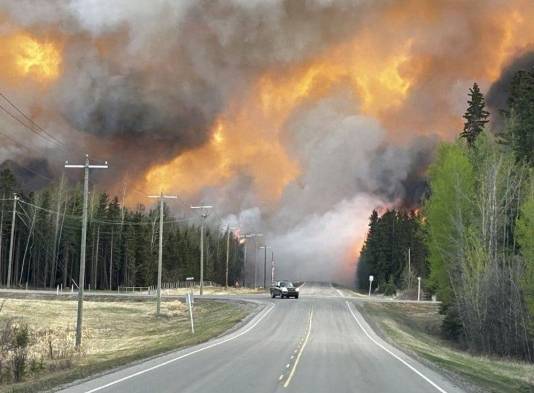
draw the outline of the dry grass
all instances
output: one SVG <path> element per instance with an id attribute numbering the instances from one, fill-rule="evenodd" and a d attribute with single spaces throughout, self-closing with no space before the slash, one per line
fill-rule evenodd
<path id="1" fill-rule="evenodd" d="M 162 316 L 156 317 L 155 301 L 86 301 L 84 309 L 84 324 L 82 346 L 80 353 L 74 350 L 75 327 L 77 303 L 73 300 L 7 299 L 0 314 L 0 327 L 4 326 L 8 320 L 18 324 L 27 324 L 32 334 L 28 351 L 29 359 L 44 360 L 43 371 L 28 374 L 25 383 L 1 387 L 0 392 L 15 387 L 22 391 L 34 391 L 36 387 L 45 388 L 137 359 L 153 355 L 173 349 L 202 342 L 227 330 L 245 317 L 250 310 L 242 305 L 211 301 L 196 301 L 194 308 L 196 335 L 191 334 L 187 307 L 179 301 L 162 302 L 161 308 Z"/>
<path id="2" fill-rule="evenodd" d="M 242 295 L 261 294 L 266 292 L 262 289 L 228 287 L 228 289 L 221 287 L 204 287 L 204 295 Z M 177 288 L 175 289 L 163 289 L 161 294 L 168 295 L 185 295 L 191 290 L 187 288 Z M 199 287 L 194 287 L 193 291 L 195 295 L 199 295 Z"/>
<path id="3" fill-rule="evenodd" d="M 475 391 L 502 393 L 534 392 L 534 364 L 472 355 L 456 347 L 451 343 L 439 337 L 441 317 L 438 312 L 438 306 L 430 304 L 376 303 L 368 303 L 358 305 L 366 318 L 385 339 L 404 350 L 417 355 L 439 367 L 464 383 L 465 388 Z"/>

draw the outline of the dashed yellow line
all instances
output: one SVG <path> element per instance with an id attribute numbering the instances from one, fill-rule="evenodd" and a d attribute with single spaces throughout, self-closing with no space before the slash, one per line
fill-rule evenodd
<path id="1" fill-rule="evenodd" d="M 301 356 L 310 336 L 312 323 L 313 313 L 313 308 L 310 313 L 309 323 L 306 335 L 303 343 L 297 355 L 296 359 L 290 372 L 283 386 L 285 388 L 287 388 L 292 379 L 293 376 L 299 363 Z"/>

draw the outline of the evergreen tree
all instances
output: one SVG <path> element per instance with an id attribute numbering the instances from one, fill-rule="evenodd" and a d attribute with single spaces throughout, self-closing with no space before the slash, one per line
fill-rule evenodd
<path id="1" fill-rule="evenodd" d="M 12 172 L 9 168 L 4 168 L 0 173 L 0 195 L 4 198 L 13 198 L 13 192 L 17 192 L 18 188 L 16 179 Z"/>
<path id="2" fill-rule="evenodd" d="M 469 94 L 468 107 L 463 117 L 465 119 L 464 128 L 459 137 L 465 138 L 469 147 L 473 147 L 476 139 L 483 130 L 486 123 L 488 122 L 489 112 L 485 110 L 485 100 L 483 95 L 480 90 L 478 84 L 474 83 L 472 88 L 469 89 Z"/>
<path id="3" fill-rule="evenodd" d="M 421 236 L 421 224 L 417 215 L 413 213 L 408 214 L 404 212 L 395 210 L 388 210 L 381 216 L 374 210 L 371 215 L 367 237 L 361 251 L 356 274 L 357 284 L 360 289 L 368 289 L 368 278 L 371 273 L 376 279 L 375 284 L 379 291 L 387 291 L 391 293 L 391 288 L 405 288 L 407 283 L 405 279 L 408 262 L 408 249 L 411 249 L 411 273 L 415 276 L 427 276 L 426 257 L 426 247 Z"/>

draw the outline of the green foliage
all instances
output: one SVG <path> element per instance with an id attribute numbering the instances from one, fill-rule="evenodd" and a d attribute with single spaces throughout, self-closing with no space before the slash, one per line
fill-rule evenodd
<path id="1" fill-rule="evenodd" d="M 522 205 L 519 220 L 518 218 L 516 226 L 517 236 L 517 240 L 520 247 L 520 251 L 525 261 L 534 273 L 534 192 L 531 192 L 529 196 L 525 200 Z"/>
<path id="2" fill-rule="evenodd" d="M 472 88 L 470 88 L 469 93 L 468 107 L 463 117 L 465 119 L 464 128 L 459 137 L 465 138 L 469 147 L 473 147 L 476 139 L 482 132 L 486 123 L 488 122 L 489 112 L 485 110 L 485 99 L 478 86 L 475 82 Z"/>
<path id="3" fill-rule="evenodd" d="M 516 225 L 517 240 L 520 250 L 521 255 L 525 264 L 525 273 L 522 284 L 530 316 L 530 327 L 531 333 L 534 337 L 534 179 L 532 180 L 530 192 L 521 207 L 520 215 Z"/>
<path id="4" fill-rule="evenodd" d="M 512 154 L 499 148 L 489 136 L 482 134 L 475 143 L 476 149 L 466 149 L 459 145 L 444 144 L 439 148 L 437 158 L 429 172 L 431 194 L 425 205 L 428 230 L 428 242 L 432 282 L 443 305 L 442 310 L 445 314 L 442 330 L 445 336 L 456 339 L 462 337 L 469 348 L 477 352 L 530 359 L 532 345 L 525 333 L 527 320 L 524 294 L 529 292 L 519 290 L 524 277 L 524 266 L 518 258 L 518 247 L 529 249 L 523 245 L 530 242 L 532 224 L 528 217 L 528 204 L 524 205 L 523 212 L 517 221 L 518 209 L 527 194 L 525 190 L 529 175 L 524 164 L 515 160 Z"/>
<path id="5" fill-rule="evenodd" d="M 474 195 L 475 180 L 474 169 L 465 151 L 459 145 L 443 144 L 438 147 L 436 159 L 429 171 L 429 182 L 432 194 L 425 204 L 424 209 L 428 231 L 427 242 L 431 272 L 431 282 L 440 300 L 447 304 L 453 303 L 453 295 L 449 281 L 452 265 L 448 262 L 462 257 L 464 236 L 464 232 L 470 223 L 474 208 L 472 203 Z"/>
<path id="6" fill-rule="evenodd" d="M 396 294 L 397 289 L 395 285 L 393 280 L 393 276 L 390 276 L 390 277 L 387 283 L 384 285 L 383 290 L 384 295 L 388 296 L 392 296 Z"/>
<path id="7" fill-rule="evenodd" d="M 29 342 L 29 329 L 27 325 L 21 325 L 15 329 L 15 333 L 13 341 L 13 348 L 16 349 L 23 349 L 27 347 Z"/>
<path id="8" fill-rule="evenodd" d="M 23 324 L 24 325 L 19 326 L 14 329 L 14 333 L 11 351 L 12 353 L 11 359 L 13 376 L 14 381 L 18 382 L 22 381 L 27 370 L 28 344 L 29 344 L 30 334 L 29 329 L 27 325 Z"/>
<path id="9" fill-rule="evenodd" d="M 444 318 L 442 322 L 441 328 L 441 332 L 444 337 L 450 340 L 458 341 L 459 339 L 463 337 L 463 327 L 459 315 L 457 307 L 453 304 L 447 304 L 442 303 L 442 305 L 440 309 L 440 313 L 444 314 Z"/>

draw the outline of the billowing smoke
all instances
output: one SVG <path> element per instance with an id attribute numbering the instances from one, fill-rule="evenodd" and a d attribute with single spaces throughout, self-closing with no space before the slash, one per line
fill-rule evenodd
<path id="1" fill-rule="evenodd" d="M 534 52 L 527 52 L 515 59 L 504 68 L 498 80 L 494 82 L 488 91 L 486 98 L 487 103 L 492 113 L 492 127 L 496 132 L 500 132 L 503 125 L 503 120 L 501 112 L 503 110 L 507 107 L 507 102 L 509 95 L 509 88 L 515 73 L 521 70 L 528 71 L 534 67 Z"/>
<path id="2" fill-rule="evenodd" d="M 163 191 L 181 194 L 186 200 L 213 202 L 224 222 L 239 224 L 243 231 L 265 232 L 265 241 L 273 247 L 280 277 L 352 282 L 352 270 L 366 230 L 367 218 L 374 207 L 416 206 L 425 190 L 424 175 L 438 139 L 452 139 L 460 131 L 467 90 L 475 80 L 486 90 L 509 64 L 500 81 L 489 91 L 488 102 L 494 107 L 502 107 L 508 72 L 531 61 L 528 53 L 534 40 L 534 27 L 530 24 L 534 3 L 528 0 L 480 0 L 465 2 L 436 1 L 316 0 L 213 0 L 115 0 L 54 0 L 45 2 L 0 0 L 1 91 L 62 143 L 33 135 L 28 139 L 18 123 L 0 113 L 0 133 L 10 133 L 19 142 L 2 146 L 0 158 L 22 161 L 47 157 L 51 171 L 58 171 L 65 159 L 79 160 L 86 151 L 94 158 L 109 160 L 112 168 L 94 179 L 114 193 L 125 176 L 136 191 L 127 200 L 137 204 L 142 194 Z"/>

